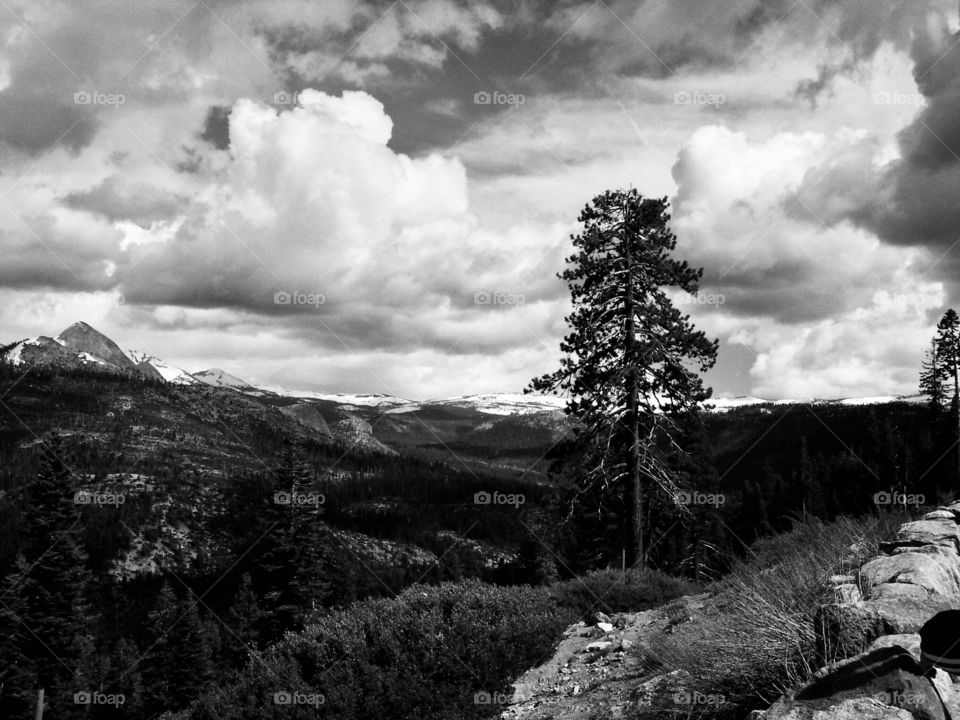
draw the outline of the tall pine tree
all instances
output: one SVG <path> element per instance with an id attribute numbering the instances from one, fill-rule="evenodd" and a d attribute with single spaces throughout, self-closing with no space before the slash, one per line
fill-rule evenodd
<path id="1" fill-rule="evenodd" d="M 944 314 L 938 324 L 935 340 L 936 348 L 936 359 L 945 379 L 945 388 L 946 396 L 949 400 L 949 415 L 953 431 L 953 437 L 957 442 L 955 448 L 957 474 L 960 476 L 960 317 L 954 309 L 950 308 Z"/>
<path id="2" fill-rule="evenodd" d="M 673 304 L 666 291 L 671 288 L 695 294 L 703 272 L 671 257 L 677 241 L 668 226 L 670 218 L 666 199 L 645 198 L 633 189 L 625 191 L 609 191 L 597 196 L 578 216 L 584 230 L 572 239 L 576 252 L 567 259 L 569 267 L 558 275 L 569 287 L 574 311 L 566 319 L 572 330 L 561 344 L 561 369 L 533 380 L 527 391 L 550 392 L 563 391 L 570 396 L 565 411 L 581 422 L 583 444 L 590 448 L 582 484 L 585 493 L 618 494 L 623 548 L 628 565 L 644 566 L 643 496 L 649 487 L 658 486 L 672 496 L 678 492 L 663 455 L 663 445 L 675 445 L 676 429 L 672 414 L 693 411 L 699 401 L 710 397 L 696 371 L 706 372 L 716 361 L 717 342 L 709 340 Z"/>

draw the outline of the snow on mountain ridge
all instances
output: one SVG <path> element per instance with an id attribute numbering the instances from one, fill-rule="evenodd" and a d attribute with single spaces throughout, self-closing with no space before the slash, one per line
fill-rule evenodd
<path id="1" fill-rule="evenodd" d="M 553 396 L 525 395 L 520 393 L 489 393 L 413 402 L 386 410 L 386 414 L 400 414 L 417 411 L 426 406 L 442 406 L 474 409 L 481 413 L 495 415 L 521 415 L 551 411 L 560 411 L 566 406 L 566 400 Z"/>
<path id="2" fill-rule="evenodd" d="M 164 381 L 179 384 L 196 384 L 200 382 L 193 375 L 179 367 L 168 364 L 167 362 L 156 357 L 140 351 L 130 349 L 125 352 L 136 365 L 147 364 L 154 368 Z"/>
<path id="3" fill-rule="evenodd" d="M 243 390 L 254 390 L 255 388 L 245 381 L 219 368 L 212 368 L 201 371 L 191 374 L 195 379 L 205 384 L 217 387 L 225 387 Z"/>

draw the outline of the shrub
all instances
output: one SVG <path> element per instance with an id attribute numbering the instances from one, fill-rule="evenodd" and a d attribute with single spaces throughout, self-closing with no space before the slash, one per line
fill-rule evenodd
<path id="1" fill-rule="evenodd" d="M 235 682 L 200 699 L 191 710 L 190 720 L 228 720 L 331 717 L 340 720 L 428 719 L 449 720 L 498 717 L 501 709 L 495 694 L 507 692 L 509 683 L 530 667 L 540 663 L 553 649 L 565 629 L 583 615 L 598 609 L 608 612 L 646 609 L 695 587 L 655 571 L 627 572 L 604 570 L 548 587 L 497 587 L 474 580 L 430 586 L 411 586 L 396 598 L 361 601 L 322 617 L 299 633 L 290 633 L 261 657 L 254 657 Z M 300 692 L 302 698 L 323 695 L 321 705 L 275 705 L 275 692 Z M 474 702 L 477 693 L 486 693 L 493 703 Z"/>
<path id="2" fill-rule="evenodd" d="M 696 585 L 686 580 L 670 576 L 656 570 L 625 570 L 606 569 L 592 572 L 551 586 L 551 594 L 561 605 L 573 609 L 582 617 L 598 610 L 608 613 L 642 611 L 662 604 L 681 595 L 697 593 L 701 591 Z"/>
<path id="3" fill-rule="evenodd" d="M 495 704 L 474 703 L 476 693 L 504 693 L 510 681 L 552 650 L 553 644 L 575 617 L 575 613 L 552 598 L 546 589 L 525 587 L 499 588 L 474 580 L 431 587 L 413 586 L 394 599 L 364 601 L 327 615 L 298 634 L 288 634 L 262 658 L 254 658 L 235 683 L 201 699 L 192 710 L 192 720 L 218 719 L 327 717 L 347 720 L 397 718 L 484 718 L 500 712 Z M 319 694 L 325 699 L 321 705 L 276 705 L 274 693 L 300 691 L 303 697 Z"/>

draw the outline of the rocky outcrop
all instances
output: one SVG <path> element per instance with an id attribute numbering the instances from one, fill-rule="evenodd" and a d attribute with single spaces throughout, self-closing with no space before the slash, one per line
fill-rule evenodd
<path id="1" fill-rule="evenodd" d="M 87 353 L 103 360 L 121 369 L 128 370 L 134 370 L 135 366 L 131 360 L 113 341 L 84 322 L 76 322 L 60 334 L 56 339 L 64 346 L 78 353 Z"/>
<path id="2" fill-rule="evenodd" d="M 281 412 L 295 419 L 301 424 L 315 431 L 321 435 L 330 436 L 331 432 L 329 426 L 316 406 L 309 403 L 303 402 L 280 408 Z"/>
<path id="3" fill-rule="evenodd" d="M 752 717 L 767 720 L 839 720 L 847 718 L 901 718 L 905 720 L 939 720 L 950 717 L 960 720 L 960 685 L 954 685 L 953 677 L 939 669 L 926 676 L 921 675 L 919 629 L 938 612 L 960 606 L 960 502 L 928 512 L 921 520 L 903 524 L 891 540 L 880 544 L 881 554 L 861 566 L 856 584 L 843 575 L 830 578 L 838 601 L 821 607 L 815 619 L 819 670 L 806 685 L 791 690 L 766 711 L 752 713 Z"/>
<path id="4" fill-rule="evenodd" d="M 372 426 L 361 418 L 348 413 L 345 418 L 333 424 L 330 428 L 334 436 L 355 450 L 363 450 L 390 455 L 397 455 L 397 452 L 383 443 L 373 435 Z"/>

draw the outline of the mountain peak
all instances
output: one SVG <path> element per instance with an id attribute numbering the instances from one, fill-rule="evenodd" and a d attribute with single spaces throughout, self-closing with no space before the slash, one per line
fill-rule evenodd
<path id="1" fill-rule="evenodd" d="M 128 356 L 109 338 L 82 320 L 74 323 L 66 329 L 55 339 L 62 345 L 78 353 L 86 353 L 101 359 L 119 368 L 132 370 L 135 366 Z"/>

